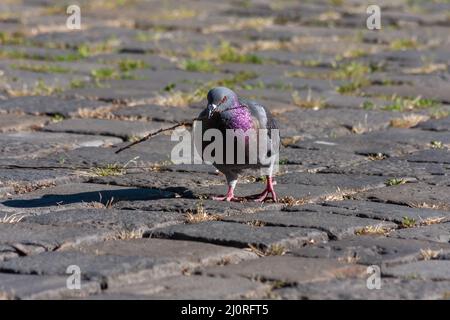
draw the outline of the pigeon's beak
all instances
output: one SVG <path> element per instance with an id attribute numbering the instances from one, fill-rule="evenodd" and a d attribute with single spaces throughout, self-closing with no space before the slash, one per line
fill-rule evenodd
<path id="1" fill-rule="evenodd" d="M 209 104 L 207 108 L 208 108 L 208 118 L 209 120 L 212 116 L 214 112 L 217 107 L 217 105 L 213 104 Z"/>

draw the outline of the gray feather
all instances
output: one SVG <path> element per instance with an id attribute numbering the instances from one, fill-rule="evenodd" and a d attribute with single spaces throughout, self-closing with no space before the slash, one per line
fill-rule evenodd
<path id="1" fill-rule="evenodd" d="M 272 142 L 272 133 L 270 129 L 278 129 L 278 126 L 274 118 L 268 109 L 264 106 L 255 101 L 237 98 L 241 106 L 247 107 L 251 115 L 253 123 L 256 123 L 257 129 L 268 129 L 268 149 L 270 156 L 274 150 L 271 150 Z M 237 179 L 237 177 L 244 169 L 257 169 L 263 167 L 259 160 L 257 164 L 213 164 L 218 170 L 225 174 L 227 181 L 231 181 Z M 218 114 L 209 119 L 208 118 L 208 111 L 206 108 L 199 116 L 202 122 L 203 132 L 210 128 L 215 128 L 225 132 L 227 118 L 225 118 L 226 114 Z M 222 99 L 223 95 L 231 94 L 236 95 L 232 91 L 226 88 L 213 88 L 208 95 L 208 103 L 217 103 L 218 100 Z M 230 107 L 229 101 L 222 106 L 221 105 L 222 110 Z M 202 153 L 208 142 L 202 144 Z M 271 163 L 268 167 L 272 168 L 275 163 Z"/>

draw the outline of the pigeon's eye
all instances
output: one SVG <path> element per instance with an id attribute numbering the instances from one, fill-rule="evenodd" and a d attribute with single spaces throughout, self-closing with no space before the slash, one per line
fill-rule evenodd
<path id="1" fill-rule="evenodd" d="M 219 103 L 218 106 L 226 102 L 227 101 L 227 97 L 225 95 Z"/>

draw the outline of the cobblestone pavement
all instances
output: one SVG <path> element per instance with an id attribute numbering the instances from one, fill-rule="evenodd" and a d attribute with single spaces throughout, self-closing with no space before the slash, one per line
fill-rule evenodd
<path id="1" fill-rule="evenodd" d="M 68 30 L 66 8 L 77 1 L 2 0 L 0 12 L 0 298 L 177 299 L 267 298 L 272 299 L 448 299 L 450 295 L 450 76 L 450 1 L 380 0 L 382 31 L 366 29 L 366 2 L 353 0 L 289 1 L 274 0 L 200 1 L 80 0 L 82 30 Z M 256 99 L 269 107 L 282 127 L 281 173 L 276 177 L 280 203 L 221 203 L 207 198 L 225 192 L 224 180 L 210 165 L 172 165 L 170 135 L 162 135 L 117 155 L 113 151 L 147 133 L 195 117 L 205 105 L 205 92 L 216 84 L 234 88 L 240 95 Z M 263 180 L 251 172 L 238 184 L 237 195 L 247 195 L 263 189 Z M 80 267 L 82 288 L 73 290 L 66 286 L 71 264 Z M 377 274 L 370 278 L 366 267 L 376 265 L 381 272 L 381 290 L 369 290 Z"/>

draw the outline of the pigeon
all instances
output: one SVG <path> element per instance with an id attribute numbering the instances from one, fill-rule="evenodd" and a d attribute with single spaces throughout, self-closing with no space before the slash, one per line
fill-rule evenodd
<path id="1" fill-rule="evenodd" d="M 205 160 L 204 153 L 208 146 L 216 140 L 206 139 L 205 133 L 210 129 L 217 129 L 223 136 L 223 162 L 211 162 L 216 169 L 224 174 L 228 185 L 228 190 L 225 196 L 213 197 L 214 200 L 227 201 L 239 201 L 240 199 L 234 196 L 234 192 L 239 176 L 245 169 L 265 169 L 264 174 L 266 178 L 266 188 L 261 194 L 250 196 L 256 201 L 263 202 L 269 199 L 269 193 L 272 197 L 272 201 L 276 202 L 277 198 L 274 188 L 273 171 L 274 165 L 278 163 L 277 155 L 279 143 L 279 135 L 278 126 L 274 118 L 268 109 L 255 101 L 240 99 L 236 93 L 225 87 L 215 87 L 208 92 L 207 97 L 208 105 L 198 116 L 196 123 L 201 123 L 202 140 L 200 146 L 196 145 L 196 149 L 201 151 L 202 160 Z M 233 151 L 231 155 L 226 143 L 227 129 L 233 129 L 232 132 L 240 131 L 243 139 L 235 139 L 232 145 Z M 245 147 L 244 161 L 239 161 L 239 147 Z M 267 148 L 261 150 L 262 155 L 267 150 L 265 162 L 258 152 L 265 143 Z M 257 150 L 253 149 L 254 157 L 251 156 L 251 143 Z M 252 130 L 255 134 L 254 136 L 249 135 Z M 194 124 L 194 131 L 198 127 Z M 217 152 L 222 150 L 214 150 Z"/>

